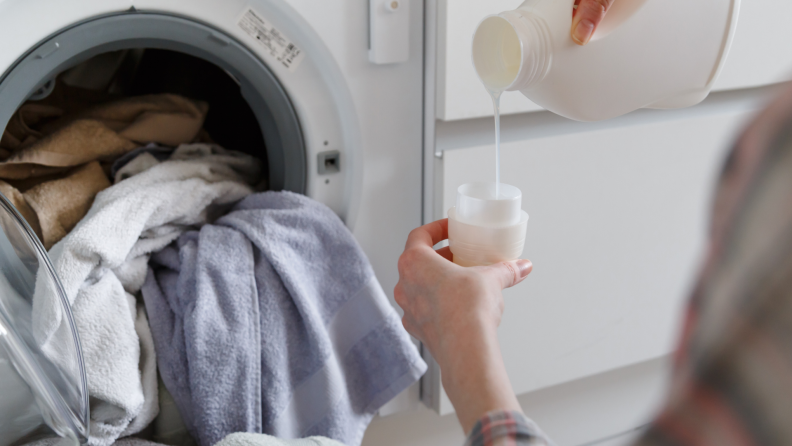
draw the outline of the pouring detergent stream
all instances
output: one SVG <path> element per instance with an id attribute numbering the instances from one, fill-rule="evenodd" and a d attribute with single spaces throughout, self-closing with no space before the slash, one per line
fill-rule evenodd
<path id="1" fill-rule="evenodd" d="M 524 247 L 528 216 L 521 208 L 522 193 L 518 188 L 500 182 L 500 97 L 504 91 L 518 91 L 547 110 L 577 121 L 597 121 L 616 117 L 641 108 L 679 108 L 698 104 L 709 94 L 728 54 L 736 27 L 740 0 L 708 1 L 692 2 L 688 0 L 616 0 L 587 45 L 580 48 L 570 36 L 575 0 L 527 0 L 515 10 L 483 18 L 475 31 L 472 48 L 473 62 L 477 73 L 492 98 L 496 125 L 496 174 L 494 183 L 470 183 L 459 187 L 455 206 L 448 211 L 449 244 L 456 263 L 465 266 L 486 265 L 519 258 Z M 675 29 L 674 39 L 663 39 L 669 26 Z"/>
<path id="2" fill-rule="evenodd" d="M 495 196 L 500 197 L 500 185 L 501 181 L 500 176 L 500 144 L 501 140 L 500 135 L 500 98 L 502 94 L 502 91 L 489 91 L 492 99 L 494 111 L 495 131 Z"/>
<path id="3" fill-rule="evenodd" d="M 521 255 L 524 247 L 528 218 L 528 214 L 521 210 L 522 192 L 516 187 L 501 183 L 500 172 L 500 97 L 510 83 L 509 75 L 514 76 L 519 69 L 519 65 L 512 62 L 510 66 L 504 66 L 505 76 L 498 76 L 482 79 L 492 99 L 495 124 L 495 181 L 491 183 L 469 183 L 459 187 L 455 206 L 449 210 L 449 243 L 455 263 L 464 266 L 487 265 L 517 258 Z M 518 56 L 520 50 L 518 41 L 516 49 L 511 41 L 511 46 L 500 47 Z"/>

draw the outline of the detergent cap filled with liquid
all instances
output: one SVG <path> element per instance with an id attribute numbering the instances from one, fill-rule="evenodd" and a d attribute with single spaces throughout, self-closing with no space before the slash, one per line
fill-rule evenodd
<path id="1" fill-rule="evenodd" d="M 598 121 L 622 115 L 640 108 L 680 108 L 697 104 L 709 94 L 727 56 L 736 28 L 740 0 L 615 0 L 586 46 L 577 45 L 570 36 L 575 0 L 528 0 L 516 9 L 484 18 L 476 30 L 473 40 L 473 62 L 479 77 L 490 92 L 519 91 L 535 103 L 554 113 L 580 121 Z"/>
<path id="2" fill-rule="evenodd" d="M 518 259 L 522 254 L 525 242 L 528 219 L 528 214 L 521 209 L 522 201 L 522 193 L 518 188 L 505 184 L 498 184 L 494 183 L 470 183 L 460 186 L 457 192 L 456 205 L 448 211 L 449 246 L 453 256 L 453 261 L 462 266 L 473 266 L 486 265 Z"/>

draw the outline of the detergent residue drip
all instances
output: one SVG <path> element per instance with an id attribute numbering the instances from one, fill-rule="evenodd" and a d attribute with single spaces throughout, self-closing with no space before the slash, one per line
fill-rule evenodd
<path id="1" fill-rule="evenodd" d="M 495 197 L 497 200 L 500 196 L 500 144 L 501 140 L 500 123 L 500 98 L 502 94 L 502 91 L 496 91 L 488 90 L 493 102 L 495 127 Z"/>

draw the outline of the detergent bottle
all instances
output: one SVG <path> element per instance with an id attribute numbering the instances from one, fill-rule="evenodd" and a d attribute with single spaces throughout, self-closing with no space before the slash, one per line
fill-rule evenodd
<path id="1" fill-rule="evenodd" d="M 615 0 L 586 47 L 575 44 L 570 35 L 575 0 L 528 0 L 516 9 L 484 18 L 476 29 L 473 40 L 473 62 L 479 77 L 490 92 L 519 91 L 535 103 L 561 116 L 580 121 L 598 121 L 622 115 L 640 108 L 679 108 L 698 104 L 708 95 L 725 61 L 736 27 L 740 0 Z"/>
<path id="2" fill-rule="evenodd" d="M 570 36 L 575 0 L 527 0 L 515 10 L 483 18 L 473 36 L 473 61 L 477 74 L 492 97 L 495 114 L 495 174 L 493 183 L 470 183 L 458 187 L 456 205 L 448 211 L 449 246 L 455 263 L 464 266 L 488 265 L 519 258 L 522 254 L 527 230 L 528 214 L 521 209 L 522 193 L 518 188 L 500 182 L 500 151 L 499 100 L 504 91 L 518 91 L 545 109 L 568 118 L 581 121 L 599 121 L 622 115 L 643 107 L 660 108 L 679 108 L 698 104 L 709 94 L 726 58 L 735 30 L 741 0 L 615 0 L 586 47 L 576 45 Z"/>

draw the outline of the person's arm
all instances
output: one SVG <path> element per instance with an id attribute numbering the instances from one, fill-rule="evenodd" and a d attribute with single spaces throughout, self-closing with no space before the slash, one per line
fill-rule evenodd
<path id="1" fill-rule="evenodd" d="M 396 301 L 404 311 L 403 323 L 407 331 L 424 343 L 440 366 L 443 384 L 465 432 L 472 432 L 469 444 L 494 445 L 492 434 L 500 426 L 500 432 L 514 440 L 529 436 L 535 439 L 543 434 L 522 413 L 505 370 L 496 331 L 503 311 L 502 290 L 521 282 L 532 270 L 532 262 L 525 260 L 506 262 L 486 267 L 463 268 L 451 263 L 452 255 L 448 247 L 435 251 L 432 247 L 447 238 L 447 220 L 440 220 L 414 230 L 409 236 L 405 250 L 399 260 L 400 279 L 394 291 Z M 614 0 L 576 0 L 571 35 L 578 45 L 587 44 Z M 489 433 L 486 441 L 472 440 L 477 430 Z M 539 444 L 545 441 L 526 443 Z"/>
<path id="2" fill-rule="evenodd" d="M 432 246 L 447 238 L 447 220 L 441 220 L 414 230 L 409 236 L 405 250 L 399 260 L 400 279 L 394 291 L 396 301 L 404 311 L 403 323 L 408 332 L 424 343 L 440 366 L 443 384 L 465 432 L 469 432 L 480 418 L 493 411 L 521 411 L 506 373 L 498 342 L 496 330 L 500 322 L 504 304 L 501 291 L 522 281 L 531 272 L 532 264 L 527 260 L 520 260 L 483 267 L 463 268 L 451 262 L 451 251 L 446 247 L 435 252 Z"/>

